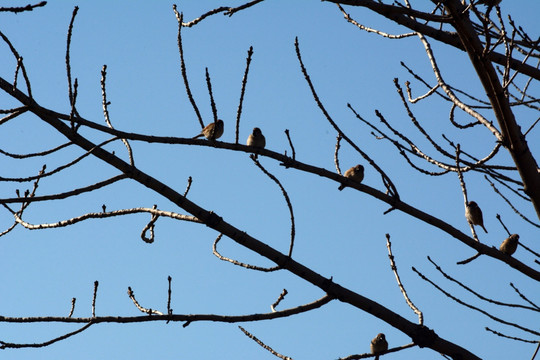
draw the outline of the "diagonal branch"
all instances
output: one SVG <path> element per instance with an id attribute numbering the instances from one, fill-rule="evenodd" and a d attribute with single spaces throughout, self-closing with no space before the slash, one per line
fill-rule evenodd
<path id="1" fill-rule="evenodd" d="M 465 48 L 489 99 L 503 136 L 503 144 L 509 151 L 523 181 L 525 193 L 530 197 L 540 220 L 540 175 L 537 164 L 517 123 L 497 74 L 489 58 L 484 57 L 482 44 L 469 18 L 467 13 L 463 13 L 464 7 L 458 0 L 444 0 L 443 3 L 454 19 L 453 23 L 459 35 L 464 48 Z"/>
<path id="2" fill-rule="evenodd" d="M 259 247 L 257 243 L 251 243 L 251 239 L 256 240 L 249 236 L 242 236 L 242 231 L 228 224 L 223 227 L 215 223 L 216 220 L 222 221 L 216 214 L 201 208 L 169 187 L 110 153 L 94 144 L 79 134 L 73 132 L 62 120 L 69 121 L 69 116 L 52 111 L 40 106 L 33 100 L 17 89 L 13 89 L 7 81 L 0 77 L 0 88 L 23 104 L 29 106 L 29 110 L 56 129 L 65 136 L 83 149 L 91 150 L 93 155 L 124 173 L 128 177 L 153 190 L 194 215 L 207 225 L 262 255 L 259 251 L 265 252 L 269 247 Z M 421 220 L 426 223 L 438 228 L 470 247 L 485 255 L 498 259 L 533 279 L 540 281 L 540 271 L 534 269 L 514 258 L 506 256 L 496 249 L 479 243 L 451 225 L 440 219 L 412 206 L 401 200 L 397 201 L 394 197 L 361 183 L 356 183 L 348 185 L 390 205 L 394 208 Z M 151 142 L 185 144 L 192 144 L 243 151 L 250 154 L 253 150 L 250 146 L 231 144 L 218 141 L 210 145 L 208 141 L 134 134 L 112 129 L 78 117 L 75 121 L 86 126 L 123 138 Z M 287 156 L 267 149 L 260 149 L 258 154 L 270 157 L 290 167 L 315 174 L 338 182 L 342 182 L 342 177 L 334 172 L 294 160 Z M 275 262 L 279 259 L 286 260 L 270 252 L 264 256 Z"/>
<path id="3" fill-rule="evenodd" d="M 407 8 L 384 4 L 378 1 L 368 0 L 323 0 L 323 1 L 367 8 L 378 14 L 383 16 L 394 22 L 412 30 L 454 47 L 461 50 L 467 50 L 456 33 L 440 30 L 415 20 L 412 17 L 420 19 L 427 19 L 442 23 L 448 22 L 449 18 L 434 15 Z M 509 63 L 510 68 L 524 74 L 540 80 L 540 70 L 534 67 L 524 63 L 520 60 L 512 58 L 508 58 L 506 55 L 495 52 L 491 52 L 487 55 L 489 60 L 503 66 Z M 457 0 L 451 0 L 457 2 Z"/>

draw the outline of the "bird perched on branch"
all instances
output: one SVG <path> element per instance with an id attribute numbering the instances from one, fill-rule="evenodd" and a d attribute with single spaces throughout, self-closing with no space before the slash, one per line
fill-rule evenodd
<path id="1" fill-rule="evenodd" d="M 260 128 L 256 127 L 254 128 L 253 129 L 252 134 L 249 135 L 247 141 L 247 146 L 255 147 L 260 148 L 264 148 L 266 144 L 265 138 L 260 129 Z"/>
<path id="2" fill-rule="evenodd" d="M 503 242 L 500 246 L 500 251 L 508 255 L 510 255 L 514 254 L 517 249 L 518 244 L 519 236 L 518 234 L 513 234 L 503 241 Z"/>
<path id="3" fill-rule="evenodd" d="M 370 345 L 370 349 L 372 354 L 378 354 L 385 351 L 388 350 L 388 343 L 383 333 L 379 333 L 371 342 Z M 377 355 L 374 360 L 379 360 L 379 356 Z"/>
<path id="4" fill-rule="evenodd" d="M 487 231 L 483 224 L 483 219 L 482 212 L 480 208 L 475 201 L 471 201 L 467 203 L 465 211 L 465 215 L 468 222 L 473 225 L 480 225 L 487 234 Z"/>
<path id="5" fill-rule="evenodd" d="M 219 118 L 216 122 L 212 122 L 207 125 L 202 129 L 201 133 L 194 137 L 192 138 L 195 139 L 203 136 L 207 139 L 211 140 L 215 140 L 219 138 L 223 135 L 224 129 L 224 122 L 220 119 Z"/>
<path id="6" fill-rule="evenodd" d="M 344 174 L 345 177 L 350 179 L 356 182 L 361 183 L 364 177 L 364 167 L 361 165 L 356 165 L 347 170 Z M 346 186 L 347 185 L 341 184 L 338 188 L 338 190 L 342 191 Z"/>

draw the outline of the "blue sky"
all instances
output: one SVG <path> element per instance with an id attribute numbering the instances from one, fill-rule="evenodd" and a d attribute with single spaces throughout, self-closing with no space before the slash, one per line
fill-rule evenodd
<path id="1" fill-rule="evenodd" d="M 434 151 L 412 125 L 393 86 L 393 79 L 410 80 L 416 96 L 426 91 L 400 65 L 401 60 L 433 84 L 435 80 L 419 39 L 389 40 L 359 30 L 345 21 L 335 5 L 313 1 L 273 0 L 228 17 L 218 14 L 183 32 L 184 48 L 191 88 L 206 124 L 213 118 L 205 81 L 205 67 L 209 68 L 218 114 L 225 122 L 225 135 L 219 140 L 234 142 L 234 123 L 248 48 L 254 47 L 239 136 L 243 143 L 255 125 L 263 129 L 269 150 L 291 153 L 283 130 L 289 129 L 300 161 L 335 171 L 333 160 L 336 133 L 318 109 L 300 72 L 293 41 L 298 36 L 304 62 L 320 97 L 335 121 L 394 180 L 403 200 L 469 233 L 463 214 L 463 198 L 456 174 L 428 178 L 412 170 L 389 143 L 376 140 L 345 106 L 348 102 L 365 118 L 380 126 L 375 110 L 433 155 Z M 166 311 L 167 275 L 173 277 L 173 310 L 180 314 L 208 313 L 234 315 L 266 312 L 285 287 L 289 293 L 280 308 L 293 307 L 323 297 L 322 291 L 283 271 L 269 274 L 248 271 L 218 260 L 211 254 L 216 232 L 204 226 L 160 218 L 156 225 L 156 243 L 146 245 L 138 235 L 150 218 L 146 215 L 131 215 L 103 220 L 90 220 L 65 228 L 37 232 L 18 228 L 0 240 L 2 258 L 0 316 L 68 315 L 72 296 L 78 298 L 74 316 L 90 316 L 94 280 L 99 281 L 96 315 L 140 316 L 125 292 L 130 285 L 143 306 Z M 385 234 L 390 233 L 401 278 L 413 302 L 424 312 L 425 324 L 444 338 L 466 348 L 483 358 L 530 358 L 534 348 L 494 336 L 483 329 L 487 326 L 512 335 L 532 338 L 460 306 L 439 293 L 412 272 L 413 266 L 468 302 L 477 301 L 443 278 L 426 259 L 428 255 L 449 273 L 489 297 L 502 301 L 521 302 L 509 285 L 510 281 L 538 302 L 538 284 L 494 260 L 482 257 L 463 267 L 455 263 L 475 253 L 441 231 L 397 211 L 382 215 L 388 207 L 365 194 L 349 189 L 337 192 L 338 183 L 281 166 L 276 161 L 262 157 L 260 162 L 281 181 L 292 201 L 296 223 L 295 260 L 415 322 L 416 317 L 404 302 L 388 263 Z M 55 111 L 69 113 L 65 64 L 66 33 L 74 5 L 81 7 L 75 21 L 71 51 L 72 76 L 79 81 L 78 111 L 85 118 L 104 125 L 101 103 L 100 71 L 107 64 L 107 91 L 111 120 L 116 129 L 145 134 L 184 137 L 194 137 L 201 129 L 183 88 L 177 44 L 177 22 L 170 2 L 96 1 L 79 3 L 62 0 L 23 14 L 0 13 L 0 28 L 24 58 L 36 102 Z M 289 249 L 289 215 L 279 188 L 255 167 L 246 153 L 183 145 L 160 145 L 132 142 L 137 167 L 183 193 L 189 176 L 194 177 L 189 199 L 284 253 Z M 212 359 L 247 358 L 276 359 L 241 333 L 235 324 L 199 322 L 184 328 L 179 323 L 99 324 L 69 339 L 41 349 L 4 350 L 3 359 L 111 358 Z M 369 351 L 369 340 L 384 331 L 391 346 L 404 345 L 411 340 L 385 323 L 344 303 L 335 302 L 312 312 L 278 320 L 239 324 L 281 353 L 296 359 L 330 359 Z M 30 223 L 54 222 L 101 210 L 102 203 L 110 210 L 157 205 L 159 209 L 183 213 L 179 208 L 140 185 L 125 180 L 106 189 L 64 200 L 30 205 L 23 218 Z M 539 233 L 513 214 L 479 174 L 465 174 L 470 198 L 481 205 L 489 234 L 479 233 L 481 241 L 496 247 L 507 236 L 495 217 L 498 212 L 512 232 L 519 233 L 523 242 L 532 248 Z M 419 120 L 440 143 L 444 133 L 470 152 L 484 158 L 496 142 L 484 127 L 457 133 L 448 121 L 449 105 L 435 98 L 410 106 Z M 15 153 L 41 151 L 66 141 L 60 134 L 30 115 L 2 125 L 0 149 Z M 41 179 L 38 196 L 85 186 L 118 174 L 115 170 L 89 157 L 60 175 Z M 458 88 L 486 97 L 464 52 L 430 41 L 446 80 Z M 0 340 L 8 342 L 42 342 L 80 326 L 61 324 L 0 324 Z M 2 176 L 28 176 L 37 172 L 45 162 L 50 170 L 82 154 L 73 145 L 52 158 L 17 161 L 1 156 Z M 502 10 L 537 38 L 540 2 L 524 0 L 519 5 L 503 1 Z M 383 191 L 380 178 L 353 149 L 343 143 L 340 155 L 342 171 L 360 162 L 367 167 L 364 183 Z M 365 9 L 346 8 L 358 22 L 392 33 L 408 32 Z M 225 256 L 267 267 L 272 263 L 224 238 L 219 249 Z M 177 5 L 187 21 L 227 2 L 186 0 Z M 485 307 L 499 317 L 534 328 L 538 322 L 526 311 Z M 388 355 L 388 359 L 439 359 L 432 350 L 415 348 Z M 12 80 L 15 63 L 6 45 L 0 45 L 1 77 Z M 0 182 L 1 198 L 8 198 L 32 185 Z M 515 112 L 523 129 L 537 119 L 528 112 Z M 539 150 L 537 128 L 529 134 L 529 145 L 537 157 Z M 124 146 L 118 142 L 105 147 L 127 159 Z M 107 138 L 84 128 L 80 131 L 97 143 Z M 531 257 L 520 248 L 515 256 L 534 268 Z M 13 101 L 0 94 L 2 109 L 17 106 Z M 2 229 L 12 224 L 11 214 L 4 210 Z M 496 162 L 510 165 L 507 153 L 499 153 Z M 518 202 L 527 215 L 534 218 L 532 209 Z"/>

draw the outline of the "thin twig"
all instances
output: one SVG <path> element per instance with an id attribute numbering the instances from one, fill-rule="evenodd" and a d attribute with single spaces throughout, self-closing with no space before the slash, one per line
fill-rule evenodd
<path id="1" fill-rule="evenodd" d="M 510 232 L 502 220 L 501 215 L 497 213 L 495 217 L 496 217 L 496 218 L 500 223 L 503 227 L 507 233 L 508 236 L 512 235 L 511 234 Z"/>
<path id="2" fill-rule="evenodd" d="M 29 78 L 28 77 L 25 66 L 24 67 L 23 59 L 18 53 L 7 37 L 0 30 L 0 36 L 9 47 L 17 62 L 17 68 L 21 67 L 20 68 L 24 77 L 28 92 L 28 97 L 33 100 L 33 97 Z M 12 86 L 12 89 L 15 90 L 15 86 Z"/>
<path id="3" fill-rule="evenodd" d="M 515 287 L 513 283 L 510 283 L 510 285 L 519 296 L 525 301 L 535 308 L 536 311 L 540 311 L 540 307 L 534 303 L 530 300 L 517 289 L 517 287 Z"/>
<path id="4" fill-rule="evenodd" d="M 365 31 L 369 33 L 374 33 L 382 36 L 383 37 L 390 39 L 401 39 L 413 36 L 417 35 L 416 34 L 415 32 L 395 35 L 390 34 L 371 28 L 365 26 L 352 19 L 348 13 L 346 13 L 339 3 L 337 5 L 340 10 L 343 14 L 345 19 L 350 23 L 356 26 L 360 29 Z"/>
<path id="5" fill-rule="evenodd" d="M 502 302 L 490 299 L 480 294 L 449 275 L 443 271 L 441 267 L 436 263 L 428 256 L 427 258 L 444 277 L 452 282 L 457 284 L 464 289 L 477 297 L 482 300 L 496 305 L 515 308 L 520 308 L 533 311 L 540 311 L 540 309 L 522 305 L 518 304 L 514 304 Z"/>
<path id="6" fill-rule="evenodd" d="M 204 128 L 204 123 L 201 115 L 190 88 L 188 79 L 187 74 L 182 43 L 181 33 L 183 21 L 183 13 L 179 14 L 177 10 L 176 4 L 174 4 L 173 8 L 178 24 L 178 33 L 177 42 L 179 50 L 181 66 L 181 73 L 184 83 L 187 95 L 198 119 L 200 124 L 201 128 Z"/>
<path id="7" fill-rule="evenodd" d="M 295 154 L 295 149 L 293 145 L 292 141 L 290 137 L 289 129 L 285 129 L 285 131 L 284 131 L 287 137 L 289 144 L 291 148 L 292 156 L 291 155 L 292 160 L 295 160 L 296 152 Z"/>
<path id="8" fill-rule="evenodd" d="M 489 327 L 485 327 L 485 331 L 486 330 L 500 337 L 527 343 L 540 344 L 540 342 L 537 340 L 529 340 L 521 338 L 510 336 L 506 335 L 491 329 Z"/>
<path id="9" fill-rule="evenodd" d="M 125 209 L 107 212 L 89 213 L 73 218 L 66 220 L 59 221 L 55 223 L 31 224 L 21 219 L 20 214 L 14 213 L 15 220 L 24 227 L 30 230 L 34 230 L 64 227 L 69 226 L 88 219 L 98 219 L 138 213 L 149 213 L 153 215 L 168 217 L 178 220 L 201 223 L 201 220 L 193 216 L 180 214 L 172 212 L 159 210 L 148 208 L 133 208 L 129 209 Z"/>
<path id="10" fill-rule="evenodd" d="M 159 215 L 157 214 L 152 214 L 151 219 L 146 225 L 143 229 L 141 235 L 142 240 L 146 242 L 147 243 L 153 243 L 155 238 L 154 227 L 155 229 L 155 223 L 159 217 Z M 155 203 L 152 208 L 153 210 L 157 210 L 157 206 Z M 150 237 L 147 237 L 146 234 L 149 229 L 150 233 Z"/>
<path id="11" fill-rule="evenodd" d="M 76 109 L 76 103 L 78 95 L 78 78 L 75 78 L 73 86 L 73 103 L 71 107 L 71 110 L 70 115 L 72 118 L 77 115 L 78 115 L 78 113 Z M 76 129 L 79 127 L 75 126 L 75 130 Z M 72 124 L 74 125 L 73 121 Z"/>
<path id="12" fill-rule="evenodd" d="M 35 9 L 33 8 L 41 7 L 45 6 L 47 3 L 47 1 L 42 1 L 34 5 L 30 4 L 25 5 L 27 6 L 19 7 L 0 7 L 0 12 L 10 12 L 17 13 L 27 11 L 32 11 Z"/>
<path id="13" fill-rule="evenodd" d="M 464 198 L 464 207 L 466 208 L 468 205 L 468 201 L 467 190 L 466 185 L 464 181 L 464 178 L 460 169 L 460 144 L 457 144 L 456 149 L 456 157 L 455 155 L 456 162 L 456 166 L 458 177 Z M 477 235 L 473 224 L 469 222 L 468 223 L 469 225 L 472 233 L 475 240 L 479 242 L 478 236 Z M 479 254 L 475 255 L 476 256 Z"/>
<path id="14" fill-rule="evenodd" d="M 391 247 L 390 236 L 387 232 L 386 237 L 386 244 L 388 251 L 388 255 L 390 262 L 391 268 L 394 274 L 400 290 L 409 306 L 418 317 L 419 325 L 423 325 L 423 313 L 413 304 L 408 295 L 403 285 L 399 276 L 392 252 Z"/>
<path id="15" fill-rule="evenodd" d="M 64 340 L 72 336 L 82 332 L 90 327 L 90 326 L 94 324 L 91 319 L 90 322 L 81 328 L 72 332 L 65 334 L 61 336 L 48 341 L 42 343 L 32 344 L 22 344 L 8 343 L 0 340 L 0 349 L 13 348 L 36 348 L 45 347 L 57 342 Z"/>
<path id="16" fill-rule="evenodd" d="M 106 88 L 106 81 L 107 71 L 106 73 L 107 66 L 103 65 L 101 73 L 101 81 L 100 81 L 102 93 L 102 103 L 104 116 L 106 123 L 109 127 L 109 128 L 114 129 L 114 128 L 111 122 L 108 109 L 108 105 L 111 103 L 107 101 Z M 124 144 L 128 152 L 129 159 L 132 166 L 135 166 L 133 154 L 132 149 L 127 139 L 123 138 L 121 140 Z"/>
<path id="17" fill-rule="evenodd" d="M 462 102 L 454 93 L 452 90 L 443 79 L 441 73 L 439 69 L 430 45 L 425 36 L 420 33 L 416 33 L 423 44 L 427 55 L 431 63 L 432 69 L 437 79 L 438 83 L 444 91 L 451 101 L 468 114 L 479 121 L 487 128 L 491 131 L 498 141 L 503 141 L 502 135 L 496 127 L 479 113 L 475 111 Z"/>
<path id="18" fill-rule="evenodd" d="M 483 255 L 479 252 L 474 255 L 473 256 L 463 260 L 456 262 L 457 265 L 464 265 L 476 259 L 481 255 Z"/>
<path id="19" fill-rule="evenodd" d="M 96 280 L 94 283 L 94 287 L 92 303 L 92 317 L 95 317 L 96 311 L 95 313 L 96 307 L 96 301 L 97 293 L 99 282 Z"/>
<path id="20" fill-rule="evenodd" d="M 531 125 L 523 135 L 525 138 L 529 132 L 539 123 L 540 119 L 540 117 L 538 117 L 536 121 Z"/>
<path id="21" fill-rule="evenodd" d="M 273 312 L 238 315 L 197 314 L 168 314 L 158 315 L 154 313 L 150 316 L 105 316 L 78 318 L 70 318 L 66 316 L 26 317 L 8 317 L 4 316 L 0 317 L 0 323 L 38 323 L 45 322 L 49 323 L 53 322 L 64 323 L 86 323 L 91 322 L 95 324 L 100 323 L 116 323 L 120 324 L 133 323 L 139 323 L 159 321 L 191 322 L 200 321 L 206 321 L 228 323 L 253 322 L 287 317 L 317 309 L 327 304 L 335 298 L 325 294 L 324 296 L 310 303 L 305 304 L 279 311 Z M 142 308 L 144 313 L 148 313 L 146 309 Z"/>
<path id="22" fill-rule="evenodd" d="M 231 7 L 225 6 L 221 7 L 211 10 L 197 18 L 191 21 L 186 23 L 182 23 L 182 26 L 191 27 L 195 25 L 206 18 L 217 13 L 224 12 L 224 15 L 232 16 L 235 13 L 241 10 L 245 9 L 265 0 L 254 0 L 237 7 Z"/>
<path id="23" fill-rule="evenodd" d="M 412 92 L 409 81 L 406 81 L 405 84 L 406 90 L 408 97 L 408 101 L 413 104 L 430 96 L 435 93 L 436 93 L 436 90 L 440 87 L 438 84 L 433 87 L 430 89 L 423 95 L 421 95 L 415 98 L 412 98 Z"/>
<path id="24" fill-rule="evenodd" d="M 293 250 L 295 237 L 295 221 L 293 209 L 292 204 L 289 197 L 287 192 L 280 182 L 276 177 L 263 167 L 261 163 L 257 160 L 256 156 L 252 154 L 250 157 L 257 167 L 266 175 L 277 184 L 280 189 L 285 200 L 290 214 L 291 225 L 290 236 L 290 243 L 288 255 L 291 258 Z"/>
<path id="25" fill-rule="evenodd" d="M 130 286 L 129 288 L 128 286 L 128 295 L 133 302 L 136 307 L 142 312 L 148 314 L 149 316 L 154 315 L 164 315 L 163 313 L 157 310 L 147 309 L 141 306 L 136 299 L 133 291 Z"/>
<path id="26" fill-rule="evenodd" d="M 118 138 L 114 137 L 99 144 L 94 147 L 79 157 L 68 163 L 60 166 L 53 170 L 47 173 L 43 173 L 42 175 L 36 176 L 31 176 L 23 178 L 8 178 L 0 177 L 0 181 L 13 182 L 26 182 L 35 180 L 39 177 L 46 177 L 50 176 L 76 164 L 78 162 L 92 154 L 95 149 L 100 148 L 109 143 L 118 139 Z"/>
<path id="27" fill-rule="evenodd" d="M 211 106 L 213 115 L 214 123 L 216 123 L 218 119 L 217 110 L 213 95 L 212 86 L 208 69 L 206 66 L 205 70 L 206 80 L 208 91 L 209 93 Z"/>
<path id="28" fill-rule="evenodd" d="M 520 241 L 519 246 L 523 248 L 537 257 L 539 257 L 540 259 L 540 255 L 539 253 L 532 250 L 526 246 L 521 242 Z M 538 262 L 538 260 L 536 260 L 534 261 Z"/>
<path id="29" fill-rule="evenodd" d="M 183 195 L 184 197 L 188 197 L 187 196 L 192 184 L 192 180 L 193 180 L 191 176 L 189 176 L 187 182 L 186 190 L 185 191 Z"/>
<path id="30" fill-rule="evenodd" d="M 168 288 L 167 307 L 167 314 L 172 315 L 173 311 L 173 310 L 171 307 L 172 288 L 172 277 L 170 276 L 168 276 Z"/>
<path id="31" fill-rule="evenodd" d="M 265 272 L 272 272 L 278 270 L 282 269 L 281 268 L 280 266 L 276 266 L 268 268 L 262 267 L 241 262 L 224 256 L 219 253 L 217 249 L 217 245 L 218 243 L 221 239 L 223 235 L 224 234 L 219 234 L 213 244 L 213 254 L 218 258 L 223 261 L 226 261 L 238 266 L 248 269 L 253 270 Z"/>
<path id="32" fill-rule="evenodd" d="M 511 203 L 509 199 L 502 194 L 497 188 L 493 182 L 491 182 L 485 175 L 485 178 L 490 184 L 495 193 L 497 193 L 512 209 L 512 210 L 524 220 L 530 224 L 538 228 L 540 228 L 540 224 L 535 223 L 523 214 Z"/>
<path id="33" fill-rule="evenodd" d="M 531 359 L 532 360 L 534 360 L 535 359 L 537 354 L 538 354 L 540 347 L 540 341 L 539 341 L 536 348 L 534 353 Z"/>
<path id="34" fill-rule="evenodd" d="M 271 308 L 272 312 L 276 312 L 275 308 L 279 305 L 280 302 L 284 299 L 287 294 L 288 293 L 286 289 L 283 289 L 282 294 L 281 292 L 278 298 L 271 306 Z"/>
<path id="35" fill-rule="evenodd" d="M 27 158 L 45 156 L 55 152 L 71 145 L 73 145 L 72 141 L 65 143 L 58 146 L 54 148 L 40 152 L 35 153 L 23 154 L 15 154 L 4 151 L 0 149 L 0 153 L 6 156 L 17 159 L 23 159 Z M 24 109 L 25 112 L 28 109 Z"/>
<path id="36" fill-rule="evenodd" d="M 246 66 L 243 78 L 239 103 L 237 111 L 236 127 L 235 138 L 235 143 L 238 144 L 239 138 L 239 129 L 243 103 L 248 76 L 251 60 L 253 53 L 253 46 L 250 46 L 246 60 Z"/>
<path id="37" fill-rule="evenodd" d="M 78 11 L 79 7 L 75 5 L 69 25 L 68 30 L 67 37 L 66 52 L 65 59 L 67 76 L 68 86 L 68 93 L 69 101 L 71 108 L 71 116 L 73 117 L 75 114 L 75 99 L 73 91 L 72 82 L 71 70 L 70 59 L 70 49 L 73 29 L 74 21 Z M 75 127 L 72 121 L 72 129 Z"/>
<path id="38" fill-rule="evenodd" d="M 506 321 L 488 313 L 488 312 L 484 310 L 469 304 L 457 298 L 446 291 L 422 274 L 416 268 L 412 267 L 412 270 L 418 274 L 423 280 L 429 283 L 442 293 L 451 299 L 460 304 L 466 307 L 481 313 L 482 314 L 497 322 L 514 327 L 523 331 L 528 332 L 536 336 L 540 336 L 540 332 L 535 331 L 522 326 L 518 324 L 513 323 Z"/>
<path id="39" fill-rule="evenodd" d="M 336 138 L 336 143 L 334 155 L 334 161 L 336 168 L 337 173 L 340 175 L 342 175 L 340 168 L 338 155 L 340 147 L 340 142 L 342 138 L 342 137 L 340 133 L 339 132 Z"/>
<path id="40" fill-rule="evenodd" d="M 320 100 L 316 92 L 313 84 L 303 62 L 299 46 L 298 38 L 296 36 L 295 41 L 295 47 L 297 58 L 299 62 L 302 73 L 311 91 L 313 97 L 317 105 L 328 121 L 343 138 L 346 141 L 358 152 L 381 174 L 383 182 L 389 192 L 396 200 L 399 199 L 399 193 L 391 180 L 375 163 L 368 155 L 364 152 L 348 137 L 344 134 L 331 117 Z"/>
<path id="41" fill-rule="evenodd" d="M 253 340 L 262 347 L 267 350 L 275 356 L 281 359 L 288 360 L 293 360 L 292 358 L 281 354 L 272 349 L 271 347 L 265 344 L 260 340 L 256 337 L 240 326 L 238 326 L 241 331 L 247 336 Z"/>
<path id="42" fill-rule="evenodd" d="M 29 110 L 29 108 L 25 106 L 24 106 L 14 109 L 0 110 L 0 114 L 8 114 L 8 115 L 0 119 L 0 125 L 2 125 L 10 120 L 14 119 L 23 114 Z"/>
<path id="43" fill-rule="evenodd" d="M 384 124 L 397 136 L 405 141 L 410 145 L 411 149 L 409 149 L 397 141 L 389 136 L 380 129 L 359 115 L 353 107 L 348 102 L 347 106 L 358 119 L 375 131 L 370 133 L 378 140 L 385 139 L 391 142 L 410 165 L 419 172 L 432 176 L 439 176 L 447 173 L 453 169 L 453 167 L 444 165 L 431 159 L 426 156 L 422 156 L 422 154 L 416 147 L 416 146 L 400 133 L 392 127 L 378 111 L 376 113 Z M 417 166 L 412 161 L 406 154 L 406 152 L 419 158 L 423 158 L 423 159 L 433 163 L 441 168 L 446 169 L 440 172 L 433 172 L 425 170 Z"/>
<path id="44" fill-rule="evenodd" d="M 71 306 L 70 311 L 68 317 L 71 318 L 74 312 L 76 302 L 76 298 L 74 296 L 71 301 Z"/>
<path id="45" fill-rule="evenodd" d="M 0 203 L 3 204 L 11 203 L 32 202 L 44 201 L 65 199 L 69 197 L 78 195 L 87 192 L 91 192 L 102 187 L 109 185 L 116 182 L 127 178 L 127 175 L 121 174 L 108 179 L 101 182 L 95 183 L 89 186 L 76 189 L 67 192 L 49 195 L 39 196 L 35 196 L 30 199 L 25 200 L 19 197 L 15 198 L 10 198 L 0 199 Z"/>
<path id="46" fill-rule="evenodd" d="M 23 58 L 21 57 L 20 56 L 17 60 L 16 68 L 14 74 L 13 87 L 14 89 L 17 88 L 17 84 L 19 72 L 23 63 Z"/>

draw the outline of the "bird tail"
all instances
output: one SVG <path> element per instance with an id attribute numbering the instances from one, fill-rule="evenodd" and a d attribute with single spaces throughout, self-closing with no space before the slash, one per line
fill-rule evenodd
<path id="1" fill-rule="evenodd" d="M 487 232 L 488 234 L 488 232 L 483 224 L 482 227 L 486 234 Z"/>
<path id="2" fill-rule="evenodd" d="M 202 134 L 195 135 L 197 136 L 192 137 L 192 139 L 196 139 L 205 135 L 201 133 Z"/>

